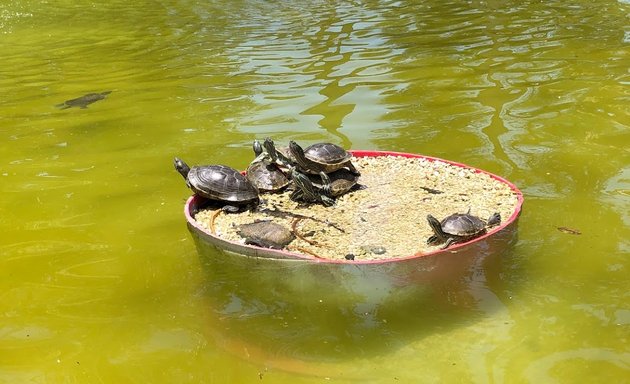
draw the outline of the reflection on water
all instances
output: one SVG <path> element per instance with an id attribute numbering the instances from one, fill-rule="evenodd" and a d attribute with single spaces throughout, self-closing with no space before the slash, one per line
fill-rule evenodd
<path id="1" fill-rule="evenodd" d="M 548 381 L 569 382 L 601 377 L 615 383 L 628 376 L 624 353 L 627 342 L 627 258 L 630 234 L 628 200 L 628 64 L 628 1 L 423 1 L 280 2 L 249 0 L 230 1 L 86 2 L 18 0 L 0 3 L 0 87 L 0 273 L 0 382 L 249 382 L 263 379 L 278 382 L 319 382 L 328 375 L 340 380 L 451 382 L 469 376 L 473 382 Z M 399 150 L 447 158 L 489 170 L 515 182 L 527 195 L 514 250 L 499 255 L 480 249 L 478 264 L 457 263 L 438 281 L 388 279 L 381 274 L 352 268 L 336 273 L 314 269 L 277 277 L 273 269 L 249 270 L 246 265 L 222 274 L 201 258 L 183 224 L 182 207 L 189 191 L 172 168 L 172 157 L 181 156 L 193 163 L 224 163 L 243 169 L 251 158 L 251 141 L 271 134 L 279 143 L 294 139 L 306 144 L 324 140 L 359 149 Z M 59 103 L 104 90 L 113 92 L 87 108 L 55 109 Z M 555 230 L 559 225 L 579 229 L 582 235 L 573 237 Z"/>
<path id="2" fill-rule="evenodd" d="M 220 252 L 193 234 L 208 281 L 206 289 L 209 331 L 227 351 L 239 355 L 247 351 L 248 359 L 267 362 L 277 368 L 313 374 L 322 367 L 308 362 L 342 362 L 386 354 L 431 335 L 478 322 L 480 317 L 506 310 L 493 291 L 502 289 L 503 258 L 509 259 L 515 239 L 515 231 L 505 231 L 494 239 L 457 254 L 419 259 L 394 264 L 372 265 L 342 265 L 256 259 Z"/>

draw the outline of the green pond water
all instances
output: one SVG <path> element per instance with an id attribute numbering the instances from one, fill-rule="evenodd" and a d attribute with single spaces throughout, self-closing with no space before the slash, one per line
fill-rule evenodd
<path id="1" fill-rule="evenodd" d="M 0 5 L 0 383 L 346 383 L 561 383 L 630 381 L 630 7 L 629 1 L 283 1 L 42 1 L 9 0 Z M 348 268 L 332 280 L 324 271 L 282 267 L 272 263 L 223 265 L 220 252 L 199 252 L 185 224 L 183 205 L 190 192 L 171 164 L 175 155 L 193 163 L 225 163 L 243 170 L 252 157 L 251 140 L 265 137 L 308 144 L 326 140 L 350 148 L 414 152 L 461 162 L 504 176 L 522 190 L 526 199 L 516 235 L 502 251 L 479 250 L 479 260 L 459 275 L 441 276 L 438 282 L 390 281 L 386 273 Z M 106 98 L 82 108 L 58 109 L 56 105 L 86 93 L 113 91 Z M 557 226 L 580 230 L 580 235 L 560 232 Z"/>

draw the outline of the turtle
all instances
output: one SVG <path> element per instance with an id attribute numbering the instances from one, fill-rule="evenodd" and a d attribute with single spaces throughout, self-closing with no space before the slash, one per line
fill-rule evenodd
<path id="1" fill-rule="evenodd" d="M 56 105 L 56 107 L 61 109 L 65 109 L 73 107 L 78 107 L 82 109 L 86 109 L 88 105 L 95 102 L 100 100 L 105 99 L 106 95 L 111 94 L 111 90 L 99 93 L 89 93 L 83 96 L 73 99 L 67 100 L 60 104 Z"/>
<path id="2" fill-rule="evenodd" d="M 226 203 L 222 210 L 229 212 L 237 212 L 240 206 L 245 206 L 258 203 L 259 199 L 258 192 L 245 176 L 235 169 L 224 165 L 206 165 L 189 167 L 185 162 L 176 157 L 174 160 L 175 169 L 185 178 L 187 186 L 196 194 L 207 199 Z"/>
<path id="3" fill-rule="evenodd" d="M 338 197 L 346 193 L 355 188 L 364 188 L 364 186 L 358 184 L 359 176 L 344 168 L 343 168 L 328 174 L 322 172 L 318 175 L 308 175 L 308 176 L 316 191 L 318 191 L 329 197 L 334 198 Z"/>
<path id="4" fill-rule="evenodd" d="M 262 146 L 258 140 L 255 140 L 253 146 L 254 151 L 257 156 L 250 164 L 247 169 L 246 174 L 247 179 L 261 192 L 274 192 L 279 191 L 286 187 L 289 183 L 289 179 L 283 171 L 275 164 L 269 161 L 270 159 L 268 153 L 263 152 Z"/>
<path id="5" fill-rule="evenodd" d="M 343 195 L 358 186 L 358 182 L 359 176 L 344 168 L 338 170 L 328 174 L 321 172 L 320 175 L 322 182 L 321 191 L 330 197 L 337 197 Z M 317 188 L 317 183 L 314 183 Z"/>
<path id="6" fill-rule="evenodd" d="M 237 234 L 245 239 L 245 243 L 261 247 L 275 249 L 282 249 L 295 239 L 295 235 L 289 229 L 282 225 L 269 220 L 250 223 L 242 224 L 237 227 Z"/>
<path id="7" fill-rule="evenodd" d="M 296 188 L 291 195 L 290 198 L 295 201 L 299 200 L 310 203 L 319 202 L 326 206 L 331 206 L 335 204 L 335 200 L 318 190 L 313 184 L 313 183 L 309 177 L 295 168 L 291 168 L 291 179 L 294 183 Z"/>
<path id="8" fill-rule="evenodd" d="M 267 160 L 272 162 L 276 164 L 281 168 L 290 171 L 290 169 L 297 165 L 295 161 L 292 156 L 288 147 L 276 147 L 274 142 L 271 138 L 267 137 L 264 141 L 262 145 L 258 150 L 261 151 L 264 149 L 267 155 Z M 256 147 L 255 150 L 256 153 Z"/>
<path id="9" fill-rule="evenodd" d="M 354 166 L 351 161 L 352 155 L 340 146 L 330 143 L 316 143 L 304 149 L 295 142 L 291 140 L 289 143 L 290 156 L 294 159 L 301 171 L 312 174 L 319 174 L 320 172 L 329 173 L 345 167 L 351 172 L 357 175 L 361 174 Z"/>
<path id="10" fill-rule="evenodd" d="M 467 213 L 463 214 L 456 213 L 444 218 L 441 222 L 431 215 L 427 215 L 427 219 L 434 233 L 434 234 L 427 239 L 427 244 L 432 245 L 443 243 L 442 250 L 455 243 L 464 242 L 479 236 L 485 233 L 487 228 L 499 225 L 501 221 L 501 216 L 497 211 L 486 221 L 476 216 L 470 214 L 470 208 Z"/>

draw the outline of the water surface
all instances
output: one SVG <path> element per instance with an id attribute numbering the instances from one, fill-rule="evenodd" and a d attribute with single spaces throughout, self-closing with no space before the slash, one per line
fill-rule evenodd
<path id="1" fill-rule="evenodd" d="M 0 3 L 0 194 L 0 382 L 244 382 L 308 383 L 323 382 L 450 382 L 461 380 L 482 383 L 622 382 L 630 375 L 628 254 L 630 249 L 630 75 L 630 4 L 624 1 L 491 1 L 451 2 L 355 1 L 348 2 L 174 1 L 39 2 L 22 0 Z M 514 181 L 527 197 L 515 244 L 491 265 L 479 264 L 466 278 L 441 288 L 417 286 L 389 293 L 387 306 L 375 292 L 388 284 L 372 276 L 369 295 L 329 299 L 321 282 L 295 302 L 267 300 L 279 292 L 262 295 L 246 267 L 218 276 L 199 255 L 183 221 L 182 206 L 189 192 L 171 164 L 176 154 L 191 163 L 225 163 L 243 169 L 251 157 L 251 140 L 267 136 L 304 143 L 330 141 L 348 148 L 404 151 L 445 158 L 482 168 Z M 87 108 L 57 109 L 55 105 L 86 94 L 113 91 Z M 581 236 L 559 232 L 559 225 L 581 230 Z"/>

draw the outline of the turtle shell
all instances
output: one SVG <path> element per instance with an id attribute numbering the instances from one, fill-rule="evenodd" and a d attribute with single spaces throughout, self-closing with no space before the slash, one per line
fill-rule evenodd
<path id="1" fill-rule="evenodd" d="M 477 217 L 469 214 L 453 214 L 442 220 L 441 225 L 443 231 L 448 234 L 458 236 L 473 236 L 485 230 L 486 224 L 484 221 Z"/>
<path id="2" fill-rule="evenodd" d="M 199 195 L 209 199 L 239 203 L 245 203 L 256 200 L 258 197 L 257 189 L 237 170 L 225 165 L 206 165 L 204 166 L 195 166 L 190 169 L 187 178 L 187 183 L 192 190 Z"/>
<path id="3" fill-rule="evenodd" d="M 310 160 L 319 164 L 326 165 L 340 165 L 344 164 L 351 159 L 352 155 L 340 146 L 330 143 L 316 143 L 304 149 L 304 155 Z"/>
<path id="4" fill-rule="evenodd" d="M 278 191 L 289 184 L 289 178 L 274 164 L 266 164 L 262 161 L 255 161 L 247 169 L 247 178 L 259 191 L 271 191 L 269 192 Z"/>
<path id="5" fill-rule="evenodd" d="M 239 225 L 237 233 L 245 239 L 246 244 L 252 244 L 268 248 L 281 249 L 290 243 L 296 236 L 286 227 L 277 223 L 269 221 L 260 221 L 258 222 L 243 224 Z"/>

